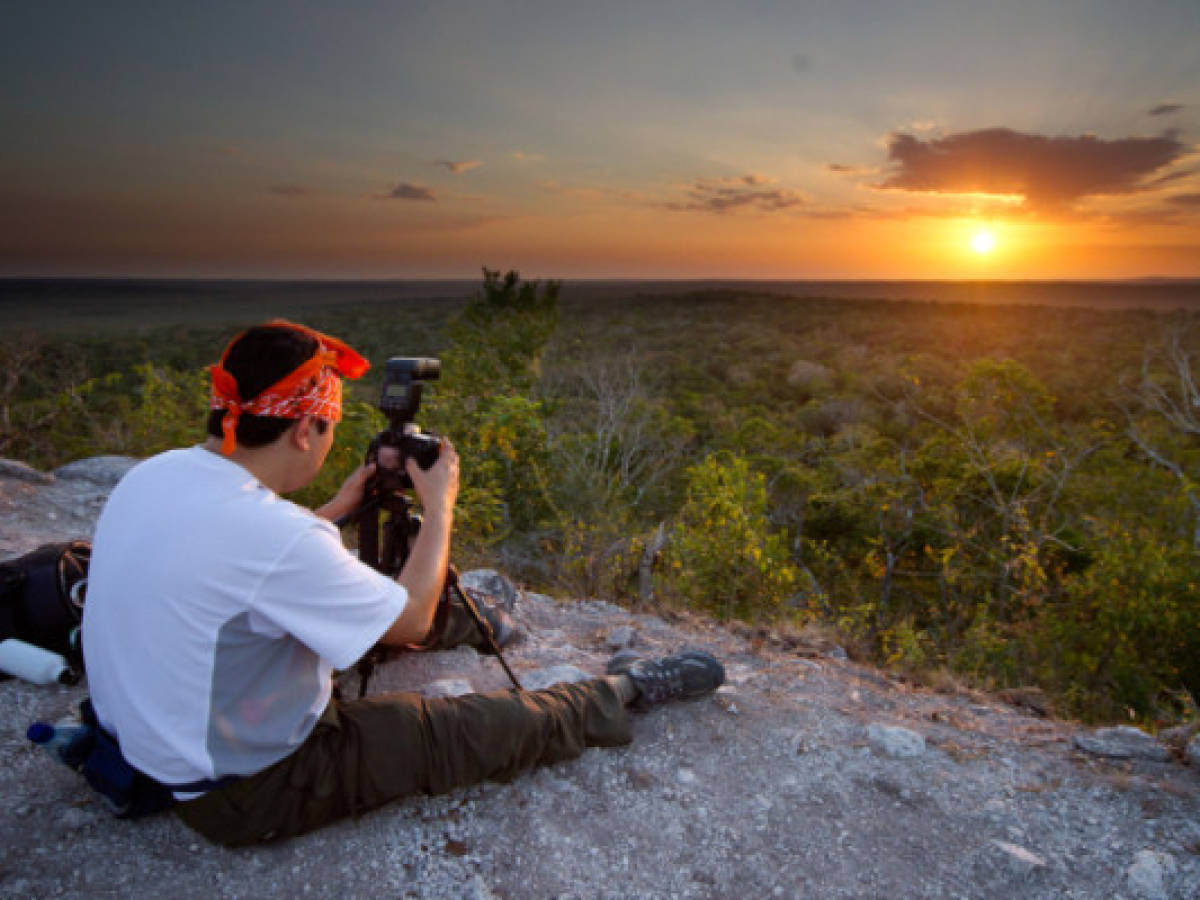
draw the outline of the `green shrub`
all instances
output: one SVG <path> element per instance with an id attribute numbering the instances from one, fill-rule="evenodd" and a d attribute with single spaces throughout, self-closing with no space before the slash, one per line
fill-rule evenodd
<path id="1" fill-rule="evenodd" d="M 1069 580 L 1063 600 L 1041 611 L 1036 642 L 1042 677 L 1072 699 L 1071 712 L 1088 718 L 1109 719 L 1123 717 L 1129 709 L 1142 718 L 1170 715 L 1170 693 L 1182 689 L 1200 698 L 1200 592 L 1197 575 L 1197 554 L 1186 541 L 1163 541 L 1161 535 L 1145 527 L 1129 528 L 1114 522 L 1095 522 L 1097 537 L 1094 563 L 1083 573 Z"/>
<path id="2" fill-rule="evenodd" d="M 666 555 L 668 591 L 724 618 L 756 618 L 779 614 L 792 594 L 798 578 L 782 536 L 771 531 L 767 517 L 767 497 L 765 476 L 751 471 L 746 461 L 736 456 L 710 456 L 687 470 L 687 496 L 670 536 Z"/>

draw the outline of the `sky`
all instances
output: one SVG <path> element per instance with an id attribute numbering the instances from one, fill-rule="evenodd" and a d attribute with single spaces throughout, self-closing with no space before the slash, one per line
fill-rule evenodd
<path id="1" fill-rule="evenodd" d="M 358 2 L 0 2 L 0 275 L 345 278 L 475 278 L 481 266 L 555 278 L 1072 279 L 1200 276 L 1200 1 L 1020 0 L 769 2 Z"/>

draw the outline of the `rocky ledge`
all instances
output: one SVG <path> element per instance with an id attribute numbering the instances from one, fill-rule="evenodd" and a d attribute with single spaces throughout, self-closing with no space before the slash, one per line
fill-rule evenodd
<path id="1" fill-rule="evenodd" d="M 470 573 L 474 584 L 508 600 L 526 636 L 506 656 L 527 686 L 599 673 L 612 650 L 626 646 L 656 655 L 687 645 L 709 649 L 726 661 L 729 683 L 709 698 L 637 715 L 631 748 L 589 751 L 577 760 L 531 772 L 508 784 L 492 784 L 411 800 L 279 845 L 232 851 L 210 846 L 167 813 L 134 823 L 113 820 L 79 779 L 22 738 L 28 721 L 67 715 L 86 688 L 38 687 L 14 681 L 0 682 L 0 787 L 8 813 L 0 822 L 0 896 L 145 895 L 167 885 L 179 897 L 363 896 L 570 897 L 1200 897 L 1200 740 L 1186 731 L 1156 738 L 1132 728 L 1084 729 L 976 694 L 939 694 L 914 688 L 842 657 L 685 614 L 643 614 L 593 600 L 561 600 L 517 590 L 496 573 Z M 46 540 L 86 537 L 107 488 L 103 481 L 60 473 L 52 480 L 0 476 L 0 554 L 20 552 Z M 462 647 L 447 653 L 405 655 L 378 670 L 372 691 L 409 690 L 444 693 L 503 688 L 506 681 L 496 662 Z M 123 463 L 93 464 L 117 478 Z"/>

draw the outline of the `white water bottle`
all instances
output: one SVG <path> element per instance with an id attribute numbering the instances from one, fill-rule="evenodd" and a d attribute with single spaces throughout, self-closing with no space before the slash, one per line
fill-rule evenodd
<path id="1" fill-rule="evenodd" d="M 79 679 L 65 659 L 58 654 L 13 638 L 0 641 L 0 670 L 35 684 L 50 684 L 54 683 L 73 684 Z"/>

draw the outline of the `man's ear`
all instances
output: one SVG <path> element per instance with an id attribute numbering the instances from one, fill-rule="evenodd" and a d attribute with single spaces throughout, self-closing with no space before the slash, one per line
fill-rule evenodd
<path id="1" fill-rule="evenodd" d="M 310 447 L 311 442 L 310 433 L 315 420 L 314 416 L 307 414 L 296 420 L 287 432 L 289 441 L 293 446 L 302 451 L 307 451 Z"/>

